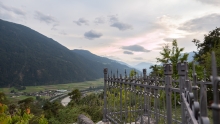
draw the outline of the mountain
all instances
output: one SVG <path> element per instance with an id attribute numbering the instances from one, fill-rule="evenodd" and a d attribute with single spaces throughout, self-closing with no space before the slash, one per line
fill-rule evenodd
<path id="1" fill-rule="evenodd" d="M 192 52 L 188 52 L 189 56 L 188 54 L 187 62 L 191 62 L 195 59 L 193 58 L 195 54 L 192 50 Z M 185 53 L 181 53 L 180 56 L 182 57 L 184 54 Z"/>
<path id="2" fill-rule="evenodd" d="M 148 75 L 151 71 L 152 70 L 148 68 L 152 65 L 154 64 L 146 62 L 142 62 L 136 65 L 134 65 L 135 68 L 142 72 L 144 70 L 142 69 L 147 69 L 147 73 Z"/>
<path id="3" fill-rule="evenodd" d="M 124 62 L 115 60 L 117 62 L 120 64 L 125 65 L 131 68 L 135 68 L 134 67 Z"/>
<path id="4" fill-rule="evenodd" d="M 45 36 L 27 27 L 22 25 L 4 21 L 0 19 L 0 57 L 1 55 L 0 64 L 0 87 L 22 85 L 22 86 L 33 85 L 46 85 L 51 84 L 66 83 L 83 81 L 88 80 L 92 80 L 103 77 L 103 70 L 104 66 L 99 66 L 100 63 L 95 60 L 92 60 L 93 57 L 87 58 L 79 54 L 73 52 L 52 39 Z M 105 67 L 113 68 L 108 63 L 103 64 L 109 65 Z M 127 66 L 122 66 L 125 68 Z"/>
<path id="5" fill-rule="evenodd" d="M 116 73 L 118 69 L 119 74 L 125 75 L 124 74 L 125 69 L 126 70 L 128 75 L 129 73 L 132 69 L 132 67 L 130 67 L 124 63 L 119 63 L 118 61 L 110 59 L 105 57 L 101 57 L 94 54 L 89 51 L 85 50 L 78 49 L 74 49 L 73 51 L 72 49 L 72 52 L 77 54 L 80 55 L 86 59 L 88 59 L 88 61 L 92 61 L 97 63 L 92 66 L 96 68 L 96 70 L 101 70 L 98 72 L 102 72 L 103 68 L 108 68 L 109 72 L 111 72 L 111 71 L 115 73 Z M 103 73 L 102 74 L 103 76 Z"/>
<path id="6" fill-rule="evenodd" d="M 195 54 L 196 53 L 192 52 L 187 53 L 189 54 L 187 60 L 189 62 L 193 61 L 195 59 L 193 58 Z"/>

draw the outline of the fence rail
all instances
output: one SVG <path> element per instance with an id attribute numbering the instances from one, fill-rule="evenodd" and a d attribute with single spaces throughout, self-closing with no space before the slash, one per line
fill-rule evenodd
<path id="1" fill-rule="evenodd" d="M 207 85 L 211 85 L 213 90 L 213 102 L 211 106 L 212 112 L 213 112 L 211 120 L 212 118 L 214 124 L 220 124 L 220 114 L 219 91 L 219 87 L 220 77 L 217 76 L 217 70 L 215 56 L 212 52 L 212 71 L 211 82 L 205 81 L 206 77 L 201 81 L 197 81 L 197 76 L 195 70 L 195 65 L 193 65 L 193 72 L 192 74 L 193 80 L 191 81 L 188 76 L 188 62 L 178 63 L 177 64 L 178 79 L 173 79 L 172 77 L 173 71 L 172 64 L 164 64 L 164 73 L 163 78 L 157 77 L 156 76 L 152 77 L 146 75 L 146 69 L 143 69 L 143 74 L 139 76 L 132 76 L 134 77 L 127 76 L 126 71 L 124 77 L 120 74 L 113 74 L 112 72 L 108 73 L 108 69 L 106 67 L 104 70 L 104 101 L 103 118 L 103 122 L 111 122 L 116 124 L 129 123 L 136 122 L 134 123 L 149 124 L 209 124 L 210 122 L 208 117 L 207 102 Z"/>

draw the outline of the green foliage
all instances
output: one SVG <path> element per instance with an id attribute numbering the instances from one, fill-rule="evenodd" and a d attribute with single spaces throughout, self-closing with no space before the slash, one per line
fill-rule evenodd
<path id="1" fill-rule="evenodd" d="M 132 69 L 129 74 L 130 77 L 133 77 L 139 73 L 133 69 Z"/>
<path id="2" fill-rule="evenodd" d="M 213 51 L 215 52 L 217 64 L 218 74 L 220 74 L 220 43 L 220 28 L 217 28 L 212 31 L 208 32 L 210 33 L 206 35 L 204 35 L 204 41 L 202 42 L 198 40 L 194 39 L 193 40 L 192 42 L 197 46 L 198 52 L 199 53 L 196 53 L 194 58 L 199 62 L 199 64 L 205 68 L 207 72 L 207 75 L 211 75 L 211 66 L 212 68 L 211 59 L 211 52 Z"/>
<path id="3" fill-rule="evenodd" d="M 38 123 L 41 124 L 48 124 L 48 122 L 46 118 L 44 118 L 44 115 L 40 115 L 42 116 L 40 117 Z"/>
<path id="4" fill-rule="evenodd" d="M 5 113 L 0 113 L 0 124 L 12 124 L 12 121 L 11 116 Z"/>
<path id="5" fill-rule="evenodd" d="M 160 51 L 161 57 L 162 58 L 156 58 L 157 60 L 157 62 L 159 62 L 163 64 L 167 63 L 171 63 L 173 67 L 173 77 L 177 77 L 177 71 L 176 66 L 177 68 L 177 63 L 180 62 L 187 61 L 188 54 L 186 53 L 184 53 L 181 57 L 181 52 L 185 51 L 184 50 L 184 48 L 179 48 L 177 42 L 177 40 L 173 40 L 171 49 L 170 47 L 167 43 L 165 46 L 164 45 L 161 53 Z M 155 73 L 157 72 L 152 72 Z"/>
<path id="6" fill-rule="evenodd" d="M 79 103 L 80 100 L 82 95 L 80 91 L 78 90 L 80 89 L 76 89 L 74 90 L 70 93 L 67 94 L 70 96 L 71 101 L 73 101 L 75 103 Z"/>
<path id="7" fill-rule="evenodd" d="M 0 106 L 0 110 L 4 110 L 0 112 L 0 124 L 28 124 L 30 119 L 33 118 L 34 115 L 33 114 L 23 113 L 22 115 L 22 110 L 18 109 L 14 115 L 10 115 L 10 111 L 9 113 L 7 105 L 4 105 L 4 104 Z"/>
<path id="8" fill-rule="evenodd" d="M 157 76 L 162 77 L 163 75 L 164 70 L 163 72 L 163 66 L 160 66 L 155 64 L 155 65 L 150 66 L 150 69 L 152 69 L 152 73 L 151 71 L 150 76 Z"/>
<path id="9" fill-rule="evenodd" d="M 160 53 L 162 57 L 163 58 L 156 58 L 158 62 L 165 63 L 171 62 L 172 63 L 182 62 L 186 60 L 187 60 L 188 54 L 186 53 L 182 56 L 181 57 L 181 52 L 183 52 L 184 48 L 179 48 L 177 42 L 178 41 L 174 39 L 172 43 L 172 48 L 170 48 L 170 47 L 167 43 L 164 47 L 163 45 L 163 51 L 161 52 Z"/>
<path id="10" fill-rule="evenodd" d="M 20 111 L 16 114 L 18 115 L 12 116 L 12 124 L 16 123 L 17 124 L 29 124 L 29 120 L 32 118 L 33 118 L 34 115 L 33 114 L 29 114 L 25 113 L 22 115 L 21 116 L 21 111 Z"/>
<path id="11" fill-rule="evenodd" d="M 59 113 L 59 111 L 63 108 L 64 108 L 60 102 L 56 101 L 51 103 L 51 102 L 48 101 L 44 104 L 43 108 L 45 115 L 46 118 L 57 117 Z"/>
<path id="12" fill-rule="evenodd" d="M 102 116 L 103 104 L 103 93 L 99 94 L 94 94 L 94 93 L 87 95 L 82 98 L 81 99 L 81 95 L 78 94 L 80 93 L 78 89 L 71 91 L 70 95 L 73 98 L 67 107 L 63 107 L 54 102 L 53 103 L 47 102 L 45 103 L 43 107 L 45 116 L 47 119 L 49 124 L 63 124 L 77 122 L 77 119 L 80 114 L 83 114 L 90 118 L 95 122 L 97 122 L 101 120 L 103 115 Z M 77 104 L 76 102 L 77 100 Z"/>
<path id="13" fill-rule="evenodd" d="M 198 64 L 195 64 L 195 68 L 197 79 L 200 80 L 204 79 L 204 67 Z M 188 65 L 189 73 L 188 71 L 188 76 L 192 81 L 193 77 L 192 79 L 193 73 L 193 62 L 189 62 Z"/>
<path id="14" fill-rule="evenodd" d="M 7 99 L 5 93 L 1 92 L 0 93 L 0 103 L 2 103 L 6 101 Z"/>
<path id="15" fill-rule="evenodd" d="M 219 48 L 220 38 L 220 28 L 218 28 L 214 29 L 215 30 L 208 32 L 210 33 L 206 35 L 205 33 L 204 37 L 204 41 L 202 42 L 196 39 L 192 39 L 194 40 L 191 42 L 195 43 L 195 44 L 197 47 L 198 53 L 196 53 L 194 58 L 201 64 L 202 64 L 206 63 L 206 59 L 208 59 L 205 57 L 208 57 L 210 52 L 214 50 L 215 51 L 216 49 L 214 48 Z"/>
<path id="16" fill-rule="evenodd" d="M 33 97 L 28 97 L 30 98 L 27 98 L 23 100 L 18 101 L 18 104 L 23 104 L 28 105 L 32 102 L 34 101 Z"/>
<path id="17" fill-rule="evenodd" d="M 215 53 L 216 58 L 217 70 L 218 75 L 220 75 L 220 40 L 220 28 L 216 28 L 208 33 L 209 34 L 204 35 L 204 39 L 203 42 L 200 41 L 196 39 L 192 39 L 194 40 L 192 41 L 197 47 L 198 52 L 195 54 L 194 59 L 200 64 L 198 65 L 202 67 L 201 68 L 205 68 L 206 72 L 206 78 L 209 78 L 210 75 L 212 75 L 212 63 L 211 54 L 213 50 Z M 207 93 L 207 100 L 209 104 L 213 99 L 213 92 L 210 90 L 208 90 Z M 198 74 L 203 72 L 202 69 L 199 69 L 202 71 L 197 71 L 198 78 L 200 76 L 198 75 L 202 75 L 202 74 Z M 209 85 L 206 87 L 209 89 L 213 88 Z"/>

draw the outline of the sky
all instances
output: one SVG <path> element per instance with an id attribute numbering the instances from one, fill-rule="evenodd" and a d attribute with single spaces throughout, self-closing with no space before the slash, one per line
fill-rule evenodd
<path id="1" fill-rule="evenodd" d="M 156 57 L 161 57 L 159 52 L 160 52 L 165 44 L 170 44 L 176 38 L 179 47 L 185 47 L 184 52 L 188 52 L 197 51 L 196 47 L 192 42 L 193 39 L 197 39 L 203 42 L 204 36 L 217 27 L 220 27 L 220 0 L 0 0 L 0 19 L 24 25 L 44 35 L 53 39 L 69 49 L 81 49 L 88 50 L 97 55 L 106 57 L 133 65 L 137 64 L 141 62 L 156 63 Z"/>

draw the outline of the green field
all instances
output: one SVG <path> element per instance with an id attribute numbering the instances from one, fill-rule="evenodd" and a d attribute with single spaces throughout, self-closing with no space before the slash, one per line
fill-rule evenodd
<path id="1" fill-rule="evenodd" d="M 93 87 L 104 86 L 103 79 L 102 77 L 101 79 L 99 79 L 92 81 L 79 82 L 75 83 L 61 84 L 51 85 L 35 86 L 26 86 L 26 90 L 19 91 L 18 92 L 25 92 L 29 93 L 41 91 L 50 90 L 59 90 L 57 89 L 62 90 L 60 89 L 65 90 L 66 90 L 70 91 L 74 89 L 78 89 L 81 90 L 86 89 L 90 87 Z M 9 95 L 10 91 L 14 89 L 17 92 L 14 88 L 0 88 L 0 92 L 4 92 L 7 96 Z M 25 96 L 19 96 L 21 97 L 11 98 L 8 99 L 23 99 L 27 97 Z"/>
<path id="2" fill-rule="evenodd" d="M 22 92 L 29 92 L 27 93 L 34 92 L 42 91 L 46 90 L 61 89 L 67 90 L 80 89 L 80 90 L 88 88 L 91 86 L 93 87 L 102 86 L 104 85 L 103 81 L 103 77 L 102 79 L 99 79 L 92 81 L 79 82 L 75 83 L 61 84 L 51 85 L 35 86 L 26 86 L 26 90 L 22 90 Z M 3 92 L 7 94 L 7 93 L 11 93 L 9 92 L 15 88 L 0 88 L 0 92 Z"/>

